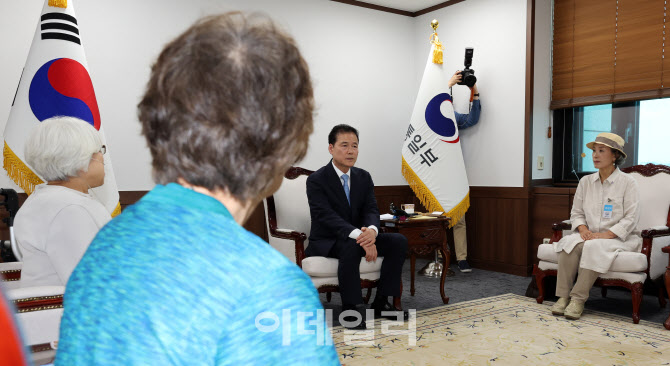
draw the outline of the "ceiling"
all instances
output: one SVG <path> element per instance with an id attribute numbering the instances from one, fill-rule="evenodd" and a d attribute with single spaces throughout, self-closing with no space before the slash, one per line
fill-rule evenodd
<path id="1" fill-rule="evenodd" d="M 412 12 L 416 12 L 430 7 L 435 5 L 442 4 L 448 0 L 362 0 L 362 2 L 391 8 L 401 10 Z"/>

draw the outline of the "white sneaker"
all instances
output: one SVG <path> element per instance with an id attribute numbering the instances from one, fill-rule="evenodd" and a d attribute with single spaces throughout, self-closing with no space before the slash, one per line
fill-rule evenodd
<path id="1" fill-rule="evenodd" d="M 572 301 L 571 301 L 569 305 L 565 308 L 564 314 L 566 319 L 573 320 L 578 320 L 581 316 L 584 309 L 584 302 Z"/>
<path id="2" fill-rule="evenodd" d="M 564 315 L 564 312 L 566 308 L 570 302 L 570 298 L 562 297 L 551 307 L 551 311 L 553 315 L 562 316 Z"/>

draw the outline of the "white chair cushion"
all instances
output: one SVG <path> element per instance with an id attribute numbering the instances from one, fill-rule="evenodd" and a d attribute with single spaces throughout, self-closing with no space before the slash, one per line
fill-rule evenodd
<path id="1" fill-rule="evenodd" d="M 558 253 L 554 251 L 553 246 L 553 244 L 540 244 L 538 248 L 537 257 L 541 260 L 549 262 L 556 263 L 558 262 Z"/>
<path id="2" fill-rule="evenodd" d="M 619 252 L 615 260 L 610 268 L 610 272 L 644 272 L 647 268 L 647 258 L 644 254 L 640 253 L 632 252 Z"/>
<path id="3" fill-rule="evenodd" d="M 635 178 L 638 184 L 641 205 L 640 218 L 638 225 L 638 230 L 644 230 L 655 226 L 666 225 L 668 216 L 668 211 L 670 207 L 670 191 L 666 188 L 670 186 L 670 174 L 661 173 L 650 177 L 646 177 L 634 172 L 629 174 Z"/>
<path id="4" fill-rule="evenodd" d="M 26 345 L 34 345 L 52 342 L 59 340 L 59 327 L 63 312 L 63 308 L 20 313 L 15 314 L 17 321 L 22 331 L 23 338 Z"/>
<path id="5" fill-rule="evenodd" d="M 312 282 L 317 289 L 323 286 L 329 285 L 333 285 L 338 286 L 339 284 L 338 278 L 336 277 L 311 277 Z M 374 281 L 378 280 L 380 276 L 380 272 L 373 272 L 361 274 L 361 279 L 364 279 Z"/>
<path id="6" fill-rule="evenodd" d="M 24 341 L 26 345 L 33 345 L 52 342 L 58 340 L 59 334 L 59 327 L 63 311 L 63 307 L 62 308 L 50 309 L 17 313 L 16 316 L 18 323 L 22 330 Z M 64 286 L 37 286 L 14 289 L 7 291 L 7 297 L 10 301 L 15 300 L 36 297 L 63 295 L 65 288 Z"/>
<path id="7" fill-rule="evenodd" d="M 303 259 L 302 266 L 303 271 L 311 277 L 337 277 L 337 273 L 339 262 L 337 259 L 333 258 L 314 256 Z M 364 257 L 361 260 L 360 268 L 361 278 L 363 278 L 363 274 L 378 272 L 381 270 L 381 266 L 384 258 L 379 256 L 375 262 L 367 262 Z"/>
<path id="8" fill-rule="evenodd" d="M 559 268 L 558 267 L 557 263 L 553 262 L 545 261 L 540 260 L 538 264 L 538 268 L 544 271 L 549 270 L 556 270 Z"/>
<path id="9" fill-rule="evenodd" d="M 0 263 L 0 272 L 4 271 L 15 270 L 21 270 L 22 268 L 22 262 L 2 262 L 4 263 Z"/>
<path id="10" fill-rule="evenodd" d="M 323 286 L 327 286 L 329 285 L 336 286 L 340 285 L 337 277 L 310 277 L 314 285 L 314 287 L 318 289 Z"/>
<path id="11" fill-rule="evenodd" d="M 20 281 L 16 280 L 18 281 L 4 281 L 0 282 L 0 288 L 4 289 L 4 291 L 7 291 L 20 288 L 21 287 L 20 282 Z"/>
<path id="12" fill-rule="evenodd" d="M 604 279 L 618 279 L 626 281 L 630 283 L 644 283 L 647 277 L 646 273 L 642 272 L 632 272 L 628 273 L 620 272 L 613 272 L 611 271 L 606 273 L 599 276 L 599 278 Z"/>
<path id="13" fill-rule="evenodd" d="M 21 299 L 36 297 L 63 295 L 65 290 L 65 286 L 35 286 L 33 287 L 25 287 L 11 290 L 6 293 L 7 298 L 11 301 Z"/>

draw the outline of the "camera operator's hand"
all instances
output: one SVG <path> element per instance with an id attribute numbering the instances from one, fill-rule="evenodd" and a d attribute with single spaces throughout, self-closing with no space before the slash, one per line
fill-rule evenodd
<path id="1" fill-rule="evenodd" d="M 462 81 L 462 77 L 460 69 L 459 71 L 458 69 L 450 79 L 448 83 L 448 87 L 450 88 Z"/>
<path id="2" fill-rule="evenodd" d="M 479 99 L 479 95 L 478 89 L 476 83 L 470 89 L 472 90 L 474 95 L 473 100 L 477 100 Z"/>

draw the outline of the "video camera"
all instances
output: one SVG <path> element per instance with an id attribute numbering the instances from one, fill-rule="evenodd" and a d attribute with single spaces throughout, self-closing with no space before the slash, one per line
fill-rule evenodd
<path id="1" fill-rule="evenodd" d="M 472 61 L 474 49 L 470 47 L 465 49 L 465 58 L 464 63 L 465 69 L 461 73 L 462 78 L 458 85 L 466 85 L 471 88 L 476 83 L 477 79 L 474 74 L 476 72 L 472 69 L 470 69 L 471 64 L 472 66 Z"/>

